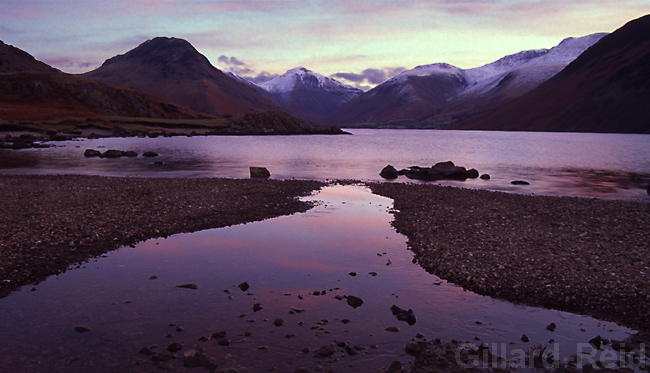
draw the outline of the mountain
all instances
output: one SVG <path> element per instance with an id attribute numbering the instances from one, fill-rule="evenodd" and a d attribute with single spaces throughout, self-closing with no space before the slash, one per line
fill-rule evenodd
<path id="1" fill-rule="evenodd" d="M 200 53 L 188 42 L 182 39 L 175 38 L 157 37 L 143 43 L 129 52 L 108 59 L 97 69 L 81 75 L 84 77 L 118 85 L 133 87 L 173 103 L 179 104 L 200 112 L 223 116 L 235 116 L 254 112 L 283 111 L 268 99 L 260 95 L 250 86 L 234 79 L 212 65 L 205 56 Z"/>
<path id="2" fill-rule="evenodd" d="M 113 116 L 143 117 L 169 119 L 195 119 L 209 117 L 181 106 L 168 103 L 155 97 L 136 90 L 76 77 L 59 71 L 42 62 L 35 59 L 26 52 L 0 41 L 0 114 L 3 121 L 14 121 L 46 120 L 69 117 Z"/>
<path id="3" fill-rule="evenodd" d="M 268 92 L 267 96 L 276 104 L 294 115 L 307 120 L 318 121 L 352 99 L 361 95 L 363 91 L 343 84 L 335 80 L 301 67 L 298 67 L 288 71 L 284 74 L 258 85 Z"/>
<path id="4" fill-rule="evenodd" d="M 456 129 L 485 129 L 508 130 L 596 132 L 650 133 L 650 14 L 629 22 L 614 32 L 604 37 L 572 62 L 558 74 L 530 92 L 479 116 L 461 122 L 452 127 Z"/>
<path id="5" fill-rule="evenodd" d="M 0 41 L 0 131 L 27 131 L 41 134 L 39 139 L 49 139 L 42 134 L 64 132 L 68 134 L 62 138 L 81 135 L 120 136 L 175 134 L 248 135 L 327 134 L 345 133 L 336 127 L 324 126 L 302 120 L 282 112 L 249 113 L 231 118 L 218 118 L 214 115 L 197 112 L 180 105 L 170 103 L 136 89 L 109 84 L 64 73 L 37 60 L 27 53 L 15 47 L 7 45 Z M 6 145 L 0 139 L 0 149 Z"/>
<path id="6" fill-rule="evenodd" d="M 484 66 L 466 70 L 443 63 L 421 66 L 401 73 L 346 104 L 325 119 L 326 123 L 344 126 L 373 126 L 435 128 L 443 128 L 464 119 L 480 114 L 523 94 L 533 89 L 557 73 L 590 46 L 606 34 L 593 34 L 579 38 L 567 38 L 551 49 L 528 50 L 507 56 Z"/>

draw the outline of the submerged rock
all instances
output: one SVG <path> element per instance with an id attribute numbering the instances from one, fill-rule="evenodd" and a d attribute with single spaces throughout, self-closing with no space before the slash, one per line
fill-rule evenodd
<path id="1" fill-rule="evenodd" d="M 84 153 L 84 156 L 87 157 L 97 157 L 101 156 L 101 152 L 97 150 L 91 149 L 86 149 Z"/>
<path id="2" fill-rule="evenodd" d="M 363 300 L 361 298 L 354 296 L 347 296 L 347 302 L 351 307 L 355 308 L 355 309 L 359 307 L 363 304 Z"/>
<path id="3" fill-rule="evenodd" d="M 416 322 L 416 318 L 412 309 L 406 310 L 402 309 L 399 307 L 395 305 L 394 304 L 391 308 L 392 313 L 396 316 L 398 320 L 405 321 L 410 325 L 414 325 Z"/>
<path id="4" fill-rule="evenodd" d="M 510 184 L 517 185 L 530 185 L 530 183 L 526 181 L 522 180 L 515 180 L 510 182 L 512 183 Z"/>

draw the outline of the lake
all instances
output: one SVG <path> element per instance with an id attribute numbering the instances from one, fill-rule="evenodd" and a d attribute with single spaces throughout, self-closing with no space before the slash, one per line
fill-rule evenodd
<path id="1" fill-rule="evenodd" d="M 24 287 L 0 300 L 0 347 L 5 354 L 0 366 L 1 371 L 134 371 L 183 370 L 183 354 L 198 345 L 219 369 L 234 368 L 239 372 L 290 371 L 306 367 L 309 371 L 366 372 L 386 368 L 394 361 L 401 361 L 407 369 L 414 359 L 404 349 L 406 342 L 437 338 L 486 343 L 507 360 L 535 346 L 544 345 L 563 358 L 579 355 L 589 359 L 588 340 L 594 337 L 622 340 L 636 331 L 586 316 L 509 303 L 472 293 L 428 273 L 414 263 L 404 236 L 397 234 L 390 225 L 392 200 L 375 195 L 361 185 L 333 185 L 306 199 L 320 201 L 311 211 L 258 222 L 155 239 L 107 253 L 40 283 Z M 447 181 L 440 184 L 518 193 L 649 201 L 645 188 L 650 180 L 650 135 L 392 130 L 352 130 L 353 136 L 114 138 L 62 142 L 49 149 L 0 150 L 0 174 L 79 174 L 112 176 L 248 178 L 248 166 L 268 167 L 273 178 L 381 180 L 378 172 L 389 163 L 400 169 L 413 165 L 428 166 L 445 160 L 492 175 L 490 180 Z M 160 156 L 112 159 L 86 158 L 82 154 L 88 149 L 154 151 Z M 181 343 L 178 357 L 155 364 L 149 355 L 138 353 L 145 348 L 163 354 L 171 343 Z M 412 324 L 397 319 L 390 307 L 412 309 L 417 321 Z M 332 357 L 314 358 L 317 349 L 339 341 Z M 621 357 L 608 347 L 597 354 L 609 354 L 615 361 Z M 364 302 L 355 308 L 347 300 L 357 296 Z M 511 180 L 527 180 L 531 185 L 513 186 Z M 88 332 L 76 332 L 75 327 L 89 327 Z M 245 282 L 251 287 L 242 291 L 238 285 Z M 551 323 L 558 325 L 554 332 L 545 327 Z M 402 176 L 396 182 L 410 181 Z"/>
<path id="2" fill-rule="evenodd" d="M 649 200 L 645 190 L 650 182 L 650 135 L 516 132 L 352 129 L 352 136 L 250 136 L 147 138 L 112 138 L 61 142 L 48 149 L 0 150 L 0 174 L 32 173 L 53 174 L 66 173 L 114 176 L 169 177 L 214 177 L 247 178 L 249 166 L 268 167 L 273 178 L 330 179 L 382 180 L 379 173 L 384 166 L 391 164 L 400 169 L 415 165 L 429 167 L 437 162 L 451 160 L 457 165 L 476 169 L 482 174 L 490 174 L 491 180 L 444 181 L 440 184 L 527 194 L 593 197 L 611 199 Z M 140 154 L 149 150 L 160 154 L 154 159 L 141 157 L 113 159 L 85 158 L 82 153 L 89 148 L 103 151 L 109 149 L 134 150 Z M 512 180 L 527 180 L 531 185 L 511 185 Z M 411 181 L 402 176 L 397 181 Z"/>

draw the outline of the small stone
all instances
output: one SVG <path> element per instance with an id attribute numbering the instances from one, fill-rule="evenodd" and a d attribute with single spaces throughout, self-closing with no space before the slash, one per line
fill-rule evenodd
<path id="1" fill-rule="evenodd" d="M 174 342 L 167 347 L 167 350 L 171 352 L 175 352 L 180 351 L 183 347 L 182 343 Z"/>
<path id="2" fill-rule="evenodd" d="M 269 350 L 269 347 L 265 345 L 261 346 L 260 347 L 259 345 L 258 350 L 266 351 Z"/>
<path id="3" fill-rule="evenodd" d="M 363 304 L 363 300 L 361 298 L 354 296 L 348 295 L 350 296 L 346 296 L 348 305 L 349 305 L 355 309 L 359 307 Z"/>
<path id="4" fill-rule="evenodd" d="M 184 354 L 184 366 L 189 368 L 204 367 L 209 363 L 207 356 L 202 352 L 198 350 L 194 349 L 195 350 L 186 351 Z"/>
<path id="5" fill-rule="evenodd" d="M 400 373 L 404 371 L 403 368 L 402 363 L 399 361 L 393 361 L 390 365 L 388 369 L 385 371 L 388 373 Z"/>
<path id="6" fill-rule="evenodd" d="M 86 149 L 84 153 L 84 156 L 87 157 L 97 157 L 101 156 L 101 152 L 98 151 L 93 149 Z"/>
<path id="7" fill-rule="evenodd" d="M 336 348 L 333 342 L 330 344 L 322 347 L 318 350 L 315 352 L 314 356 L 318 358 L 322 358 L 331 356 L 332 355 L 336 352 Z"/>
<path id="8" fill-rule="evenodd" d="M 482 174 L 480 177 L 481 179 L 486 180 L 490 180 L 491 178 L 492 177 L 488 174 Z"/>
<path id="9" fill-rule="evenodd" d="M 285 324 L 285 320 L 284 320 L 280 318 L 276 318 L 273 323 L 274 323 L 274 325 L 278 327 L 283 325 Z"/>
<path id="10" fill-rule="evenodd" d="M 526 181 L 522 180 L 515 180 L 510 182 L 512 183 L 510 184 L 517 185 L 530 185 L 530 183 Z"/>
<path id="11" fill-rule="evenodd" d="M 85 326 L 76 326 L 75 328 L 74 326 L 74 331 L 78 333 L 84 333 L 90 331 L 91 329 Z"/>
<path id="12" fill-rule="evenodd" d="M 418 355 L 422 350 L 422 348 L 420 344 L 416 342 L 410 342 L 405 345 L 405 351 L 409 354 L 414 355 Z"/>
<path id="13" fill-rule="evenodd" d="M 217 343 L 222 346 L 229 346 L 230 344 L 230 342 L 228 338 L 224 337 L 222 338 L 220 338 Z"/>
<path id="14" fill-rule="evenodd" d="M 398 332 L 401 330 L 397 327 L 387 327 L 385 330 L 389 332 Z"/>
<path id="15" fill-rule="evenodd" d="M 256 312 L 257 312 L 263 309 L 263 308 L 260 303 L 255 303 L 253 306 L 253 311 Z"/>
<path id="16" fill-rule="evenodd" d="M 149 280 L 153 280 L 158 278 L 158 276 L 152 275 L 154 276 L 150 276 L 149 279 Z"/>
<path id="17" fill-rule="evenodd" d="M 350 272 L 349 275 L 353 277 L 357 275 L 357 273 L 355 272 Z"/>
<path id="18" fill-rule="evenodd" d="M 249 289 L 250 285 L 246 282 L 243 282 L 238 285 L 238 287 L 242 290 L 240 291 L 245 291 Z"/>
<path id="19" fill-rule="evenodd" d="M 151 151 L 147 151 L 142 154 L 143 157 L 156 157 L 159 155 L 156 153 Z"/>
<path id="20" fill-rule="evenodd" d="M 558 326 L 554 323 L 552 323 L 548 325 L 547 324 L 546 329 L 552 332 L 554 332 L 557 327 Z"/>
<path id="21" fill-rule="evenodd" d="M 529 337 L 525 334 L 522 334 L 520 338 L 521 341 L 525 343 L 529 342 L 530 341 Z"/>
<path id="22" fill-rule="evenodd" d="M 194 284 L 183 284 L 175 287 L 182 288 L 191 289 L 195 290 L 198 289 L 198 285 Z"/>
<path id="23" fill-rule="evenodd" d="M 153 354 L 153 352 L 150 348 L 146 347 L 142 347 L 138 352 L 138 354 L 146 355 L 149 356 Z"/>

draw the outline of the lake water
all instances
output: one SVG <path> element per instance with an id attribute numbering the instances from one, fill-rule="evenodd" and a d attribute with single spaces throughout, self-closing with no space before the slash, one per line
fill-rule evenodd
<path id="1" fill-rule="evenodd" d="M 392 200 L 372 194 L 367 188 L 358 186 L 331 186 L 311 198 L 321 203 L 309 212 L 248 224 L 150 240 L 130 248 L 123 248 L 33 286 L 28 286 L 0 300 L 0 347 L 3 352 L 2 371 L 159 371 L 149 357 L 138 353 L 145 346 L 159 352 L 175 341 L 184 345 L 177 358 L 161 364 L 178 372 L 183 367 L 183 353 L 199 345 L 222 368 L 234 368 L 241 372 L 279 371 L 292 372 L 300 366 L 313 371 L 374 372 L 398 359 L 408 368 L 413 358 L 403 352 L 407 342 L 434 338 L 455 339 L 489 344 L 508 359 L 538 344 L 546 345 L 564 358 L 580 351 L 591 353 L 586 342 L 597 335 L 622 341 L 632 330 L 584 316 L 509 303 L 469 292 L 427 273 L 413 262 L 403 237 L 390 228 Z M 335 340 L 362 347 L 354 357 L 338 346 L 333 357 L 315 358 L 313 352 Z M 396 318 L 390 310 L 393 305 L 413 311 L 417 321 L 411 325 Z M 231 345 L 222 347 L 215 339 L 200 341 L 216 332 L 225 332 Z M 344 296 L 359 296 L 364 303 L 355 309 L 349 305 Z M 243 292 L 237 285 L 246 281 L 251 287 Z M 76 325 L 91 329 L 84 333 L 74 332 Z M 198 289 L 178 288 L 185 284 L 198 284 Z M 551 322 L 558 325 L 554 332 L 545 329 Z M 522 333 L 531 338 L 529 342 L 520 341 Z M 385 330 L 390 327 L 399 327 L 398 333 Z M 276 326 L 274 320 L 283 319 L 284 325 Z M 256 303 L 262 309 L 253 311 Z"/>
<path id="2" fill-rule="evenodd" d="M 439 184 L 530 194 L 594 197 L 612 199 L 650 200 L 645 190 L 650 182 L 650 135 L 512 132 L 412 130 L 380 130 L 354 129 L 351 136 L 277 136 L 134 138 L 113 138 L 56 143 L 57 147 L 46 149 L 0 150 L 0 174 L 37 173 L 47 174 L 66 173 L 117 176 L 168 177 L 214 177 L 247 178 L 249 166 L 263 166 L 270 170 L 273 178 L 382 180 L 379 176 L 380 170 L 389 163 L 400 169 L 415 165 L 428 167 L 438 162 L 450 160 L 458 165 L 491 175 L 491 180 L 444 181 Z M 140 154 L 152 150 L 160 155 L 154 159 L 141 157 L 114 159 L 84 158 L 83 153 L 88 147 L 102 151 L 109 149 L 134 150 Z M 510 183 L 514 180 L 527 180 L 531 185 L 515 186 Z M 402 175 L 397 181 L 410 181 Z"/>
<path id="3" fill-rule="evenodd" d="M 158 371 L 159 367 L 182 370 L 184 352 L 198 346 L 222 368 L 236 368 L 239 372 L 290 371 L 303 366 L 311 371 L 372 372 L 398 360 L 408 367 L 414 359 L 403 351 L 407 341 L 437 338 L 487 343 L 506 359 L 539 344 L 549 347 L 563 358 L 582 352 L 591 353 L 585 342 L 597 335 L 621 341 L 635 331 L 588 317 L 505 302 L 478 295 L 441 280 L 414 264 L 405 238 L 390 228 L 392 200 L 374 195 L 363 186 L 329 186 L 312 198 L 322 202 L 309 212 L 253 223 L 150 240 L 111 252 L 81 266 L 0 299 L 0 347 L 3 352 L 0 371 Z M 491 180 L 448 181 L 442 184 L 520 193 L 650 201 L 644 189 L 650 179 L 650 135 L 629 135 L 379 130 L 353 130 L 353 136 L 116 138 L 62 142 L 48 149 L 0 150 L 0 174 L 86 174 L 111 176 L 248 178 L 248 166 L 269 167 L 273 178 L 382 180 L 377 173 L 388 163 L 402 169 L 412 165 L 428 166 L 445 160 L 492 175 Z M 85 159 L 82 152 L 89 148 L 158 152 L 158 158 Z M 177 358 L 158 364 L 138 352 L 144 347 L 163 352 L 173 341 L 184 345 Z M 361 348 L 354 357 L 338 346 L 332 358 L 314 358 L 314 351 L 337 340 Z M 390 310 L 393 305 L 413 311 L 418 321 L 412 325 L 397 319 Z M 217 332 L 225 332 L 230 344 L 222 347 L 215 338 L 201 341 Z M 364 304 L 353 309 L 344 297 L 359 296 Z M 529 186 L 512 186 L 510 180 L 529 180 Z M 89 332 L 75 333 L 75 326 L 89 327 Z M 245 292 L 236 286 L 244 281 L 251 285 Z M 550 322 L 558 325 L 556 332 L 545 329 Z M 184 284 L 197 284 L 197 289 L 178 288 Z M 520 340 L 522 334 L 528 335 L 530 342 Z M 280 318 L 285 323 L 276 327 L 275 320 Z M 397 326 L 398 333 L 385 330 Z"/>

